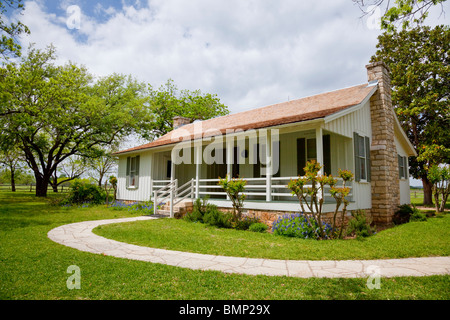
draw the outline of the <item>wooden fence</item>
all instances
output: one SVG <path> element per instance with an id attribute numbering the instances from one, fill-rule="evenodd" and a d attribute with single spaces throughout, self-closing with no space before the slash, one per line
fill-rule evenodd
<path id="1" fill-rule="evenodd" d="M 36 188 L 35 184 L 24 185 L 22 184 L 16 184 L 15 187 L 16 191 L 20 191 L 25 192 L 25 191 L 30 192 L 35 192 Z M 0 191 L 12 191 L 12 185 L 0 184 Z M 68 192 L 70 188 L 69 186 L 60 185 L 59 187 L 58 185 L 58 192 Z M 53 192 L 53 188 L 50 186 L 47 187 L 48 192 Z"/>

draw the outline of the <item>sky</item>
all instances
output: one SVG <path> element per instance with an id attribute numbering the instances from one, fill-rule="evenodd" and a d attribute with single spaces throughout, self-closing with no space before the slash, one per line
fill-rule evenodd
<path id="1" fill-rule="evenodd" d="M 310 1 L 288 0 L 120 0 L 37 0 L 25 2 L 25 10 L 19 15 L 12 16 L 29 27 L 32 34 L 20 37 L 21 46 L 26 50 L 30 42 L 40 49 L 52 44 L 56 47 L 59 64 L 69 61 L 86 66 L 91 73 L 97 76 L 105 76 L 113 73 L 130 74 L 140 81 L 159 87 L 169 79 L 173 80 L 179 89 L 200 90 L 205 93 L 217 94 L 221 101 L 233 113 L 347 87 L 367 82 L 366 65 L 376 50 L 377 36 L 381 34 L 375 15 L 362 17 L 363 11 L 351 0 L 320 0 Z M 432 11 L 427 21 L 428 25 L 449 24 L 439 8 Z M 450 5 L 447 1 L 444 9 L 450 15 Z"/>

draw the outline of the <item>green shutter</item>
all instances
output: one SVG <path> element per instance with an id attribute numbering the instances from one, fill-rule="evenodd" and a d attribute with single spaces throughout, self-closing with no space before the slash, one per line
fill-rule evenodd
<path id="1" fill-rule="evenodd" d="M 399 154 L 398 156 L 398 167 L 399 175 L 399 179 L 401 179 L 403 174 L 402 169 L 403 160 L 401 156 Z"/>
<path id="2" fill-rule="evenodd" d="M 361 180 L 360 175 L 361 167 L 360 169 L 359 152 L 359 136 L 355 131 L 353 135 L 354 147 L 354 154 L 355 172 L 355 181 L 359 182 Z"/>
<path id="3" fill-rule="evenodd" d="M 129 157 L 127 157 L 126 174 L 126 187 L 129 187 L 129 182 L 130 172 L 131 162 L 131 158 Z"/>
<path id="4" fill-rule="evenodd" d="M 408 176 L 408 170 L 409 172 L 408 165 L 408 159 L 405 155 L 405 157 L 403 157 L 404 161 L 404 176 L 407 180 Z"/>
<path id="5" fill-rule="evenodd" d="M 138 188 L 139 186 L 139 176 L 140 160 L 140 156 L 136 156 L 136 162 L 135 167 L 136 165 L 135 178 L 135 187 Z"/>
<path id="6" fill-rule="evenodd" d="M 370 141 L 369 137 L 365 137 L 366 158 L 366 179 L 369 183 L 371 180 L 371 168 L 370 149 Z"/>
<path id="7" fill-rule="evenodd" d="M 323 138 L 323 158 L 324 164 L 323 162 L 324 168 L 324 173 L 328 175 L 332 174 L 331 173 L 331 150 L 330 139 L 330 135 L 324 135 Z"/>
<path id="8" fill-rule="evenodd" d="M 254 153 L 253 153 L 256 157 L 256 162 L 257 163 L 253 164 L 253 177 L 255 178 L 259 178 L 260 176 L 260 158 L 259 160 L 260 155 L 259 148 L 259 144 L 255 144 L 253 145 L 254 151 Z"/>
<path id="9" fill-rule="evenodd" d="M 297 175 L 302 176 L 306 175 L 305 174 L 304 168 L 306 165 L 306 153 L 305 155 L 306 143 L 305 138 L 300 138 L 298 139 L 297 140 Z"/>

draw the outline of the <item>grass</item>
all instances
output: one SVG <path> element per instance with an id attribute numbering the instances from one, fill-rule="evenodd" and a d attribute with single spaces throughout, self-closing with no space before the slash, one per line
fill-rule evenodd
<path id="1" fill-rule="evenodd" d="M 104 237 L 138 245 L 166 249 L 208 254 L 257 258 L 300 260 L 336 260 L 401 258 L 410 257 L 443 256 L 450 255 L 450 215 L 443 215 L 438 217 L 430 218 L 424 222 L 412 222 L 382 231 L 375 235 L 364 240 L 340 240 L 324 241 L 308 240 L 279 236 L 268 233 L 258 233 L 228 229 L 220 229 L 203 224 L 171 219 L 164 219 L 108 225 L 96 228 L 94 232 Z"/>
<path id="2" fill-rule="evenodd" d="M 92 254 L 75 250 L 53 242 L 47 238 L 48 231 L 60 225 L 87 220 L 106 219 L 135 216 L 127 211 L 116 211 L 100 206 L 89 208 L 66 208 L 49 206 L 46 200 L 36 198 L 29 193 L 0 192 L 0 300 L 7 300 L 68 300 L 133 300 L 137 299 L 168 300 L 205 299 L 233 300 L 240 299 L 250 300 L 359 299 L 375 299 L 388 300 L 397 299 L 446 300 L 450 298 L 449 288 L 450 276 L 412 277 L 400 277 L 381 280 L 381 289 L 370 290 L 366 285 L 367 279 L 306 279 L 229 274 L 213 271 L 200 271 Z M 72 265 L 77 265 L 81 271 L 81 290 L 69 290 L 66 285 L 68 277 L 67 268 Z"/>

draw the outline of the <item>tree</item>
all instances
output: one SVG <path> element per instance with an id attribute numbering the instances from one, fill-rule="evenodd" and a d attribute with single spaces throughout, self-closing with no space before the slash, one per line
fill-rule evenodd
<path id="1" fill-rule="evenodd" d="M 40 50 L 30 47 L 27 56 L 23 57 L 20 64 L 9 62 L 0 69 L 0 126 L 2 130 L 0 143 L 14 145 L 23 151 L 27 163 L 34 173 L 36 181 L 36 196 L 47 196 L 47 187 L 52 176 L 61 162 L 74 155 L 85 157 L 91 157 L 98 154 L 98 149 L 132 133 L 143 134 L 153 119 L 148 109 L 146 86 L 127 76 L 115 74 L 95 80 L 85 67 L 69 63 L 59 67 L 52 63 L 56 58 L 54 47 L 50 46 L 45 50 Z"/>
<path id="2" fill-rule="evenodd" d="M 84 158 L 77 156 L 73 156 L 66 158 L 63 162 L 62 161 L 54 172 L 50 180 L 50 183 L 52 187 L 54 192 L 58 192 L 58 186 L 61 184 L 66 183 L 75 179 L 79 178 L 86 170 L 86 161 Z M 57 176 L 59 172 L 59 177 Z"/>
<path id="3" fill-rule="evenodd" d="M 20 154 L 18 150 L 14 148 L 11 148 L 7 150 L 0 153 L 0 164 L 1 164 L 7 167 L 9 171 L 9 175 L 11 186 L 11 191 L 15 192 L 16 190 L 15 185 L 16 179 L 15 175 L 16 171 L 20 168 Z"/>
<path id="4" fill-rule="evenodd" d="M 87 170 L 90 170 L 89 176 L 97 180 L 99 188 L 103 186 L 103 178 L 107 175 L 105 174 L 111 173 L 112 169 L 117 165 L 117 157 L 112 154 L 119 150 L 118 143 L 114 143 L 111 145 L 106 147 L 105 149 L 101 150 L 101 154 L 95 157 L 91 157 L 86 159 Z"/>
<path id="5" fill-rule="evenodd" d="M 173 117 L 178 116 L 189 118 L 192 123 L 195 120 L 204 120 L 219 116 L 228 114 L 229 112 L 226 106 L 222 104 L 217 96 L 209 93 L 204 94 L 199 90 L 191 91 L 187 90 L 183 90 L 179 93 L 177 88 L 173 81 L 169 79 L 165 85 L 163 85 L 157 90 L 150 86 L 150 107 L 156 119 L 152 124 L 152 134 L 153 138 L 159 137 L 169 132 L 173 129 Z"/>
<path id="6" fill-rule="evenodd" d="M 412 26 L 416 27 L 422 24 L 427 17 L 430 9 L 440 4 L 441 14 L 444 12 L 443 3 L 448 0 L 395 0 L 393 7 L 390 0 L 351 0 L 357 4 L 364 13 L 364 15 L 368 14 L 372 15 L 375 10 L 384 6 L 384 12 L 381 18 L 381 28 L 390 32 L 394 31 L 398 26 L 395 25 L 399 23 L 404 31 Z"/>
<path id="7" fill-rule="evenodd" d="M 219 179 L 218 185 L 222 186 L 222 187 L 232 202 L 233 210 L 233 221 L 236 223 L 241 219 L 244 200 L 246 199 L 246 195 L 243 193 L 247 182 L 245 180 L 236 178 L 229 179 L 228 175 L 223 179 Z"/>
<path id="8" fill-rule="evenodd" d="M 2 0 L 0 3 L 0 29 L 1 33 L 0 46 L 0 52 L 2 56 L 7 60 L 10 55 L 15 56 L 21 56 L 21 46 L 17 41 L 16 37 L 23 33 L 28 34 L 30 33 L 28 27 L 23 24 L 19 21 L 17 23 L 9 22 L 5 14 L 7 10 L 12 9 L 20 10 L 20 11 L 24 10 L 24 6 L 21 0 Z"/>
<path id="9" fill-rule="evenodd" d="M 450 113 L 449 103 L 450 71 L 450 34 L 448 26 L 438 26 L 432 29 L 428 27 L 418 27 L 408 31 L 404 30 L 399 32 L 384 33 L 378 37 L 377 51 L 371 60 L 376 61 L 382 60 L 389 66 L 391 74 L 392 96 L 393 105 L 399 120 L 403 128 L 418 154 L 417 158 L 413 157 L 409 159 L 410 165 L 409 172 L 414 178 L 422 180 L 424 189 L 424 204 L 432 204 L 432 185 L 428 179 L 426 167 L 428 161 L 420 156 L 429 152 L 433 145 L 448 151 L 450 147 Z M 449 163 L 448 156 L 446 160 L 441 158 L 441 162 Z"/>

